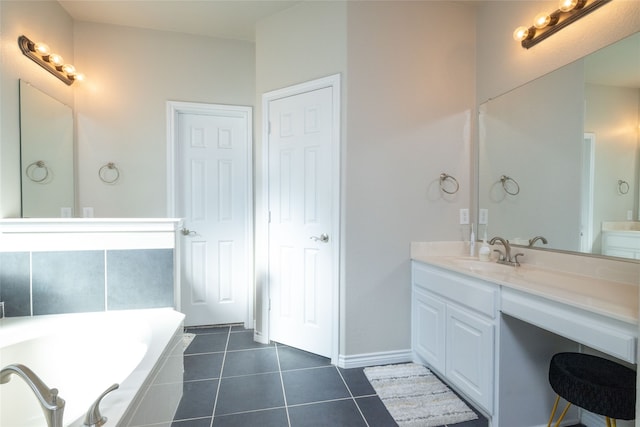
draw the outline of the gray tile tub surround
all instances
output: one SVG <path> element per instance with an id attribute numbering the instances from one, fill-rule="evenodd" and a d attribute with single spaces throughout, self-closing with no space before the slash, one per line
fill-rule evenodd
<path id="1" fill-rule="evenodd" d="M 32 252 L 32 281 L 33 303 L 33 315 L 88 312 L 105 310 L 105 275 L 104 250 L 94 251 Z"/>
<path id="2" fill-rule="evenodd" d="M 107 250 L 107 310 L 170 307 L 174 306 L 174 249 L 144 249 L 140 250 Z"/>
<path id="3" fill-rule="evenodd" d="M 170 307 L 174 306 L 174 249 L 142 249 L 138 250 L 114 250 L 15 252 L 0 253 L 0 301 L 5 301 L 5 313 L 6 317 L 102 311 L 108 310 Z"/>
<path id="4" fill-rule="evenodd" d="M 5 317 L 27 316 L 31 315 L 30 284 L 30 256 L 29 252 L 2 252 L 0 255 L 0 301 L 5 302 Z"/>

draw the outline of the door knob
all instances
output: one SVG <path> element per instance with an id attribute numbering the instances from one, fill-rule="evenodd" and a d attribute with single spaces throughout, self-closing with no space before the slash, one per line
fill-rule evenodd
<path id="1" fill-rule="evenodd" d="M 195 231 L 191 231 L 188 229 L 183 227 L 181 230 L 181 232 L 184 236 L 195 235 L 196 233 Z"/>
<path id="2" fill-rule="evenodd" d="M 317 236 L 311 236 L 310 239 L 315 241 L 317 242 L 319 241 L 325 243 L 329 241 L 329 237 L 328 234 L 324 233 L 322 233 L 319 237 Z"/>

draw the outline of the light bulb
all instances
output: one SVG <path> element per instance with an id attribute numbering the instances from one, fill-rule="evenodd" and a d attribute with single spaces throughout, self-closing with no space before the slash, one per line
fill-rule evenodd
<path id="1" fill-rule="evenodd" d="M 85 75 L 81 73 L 77 73 L 70 77 L 74 80 L 79 81 L 81 82 L 85 80 Z"/>
<path id="2" fill-rule="evenodd" d="M 567 12 L 573 9 L 574 9 L 578 2 L 577 0 L 560 0 L 559 7 L 560 11 Z"/>
<path id="3" fill-rule="evenodd" d="M 35 43 L 34 47 L 34 51 L 38 53 L 39 55 L 43 56 L 47 56 L 50 54 L 50 50 L 49 46 L 43 43 L 37 42 L 39 43 Z"/>
<path id="4" fill-rule="evenodd" d="M 62 67 L 62 71 L 67 74 L 71 74 L 69 75 L 75 74 L 75 70 L 76 71 L 74 66 L 70 64 L 64 64 Z"/>
<path id="5" fill-rule="evenodd" d="M 49 55 L 48 60 L 50 63 L 56 66 L 59 66 L 63 64 L 64 62 L 63 58 L 60 55 L 53 53 Z"/>
<path id="6" fill-rule="evenodd" d="M 580 9 L 586 4 L 586 0 L 560 0 L 559 5 L 559 9 L 563 12 L 568 12 L 575 9 Z"/>
<path id="7" fill-rule="evenodd" d="M 513 34 L 513 36 L 514 40 L 518 41 L 522 41 L 528 38 L 529 34 L 529 29 L 526 27 L 522 26 L 517 28 L 516 29 Z"/>
<path id="8" fill-rule="evenodd" d="M 533 24 L 536 28 L 540 29 L 544 28 L 548 25 L 549 25 L 551 21 L 551 16 L 547 13 L 544 12 L 539 14 L 534 18 L 534 22 Z"/>

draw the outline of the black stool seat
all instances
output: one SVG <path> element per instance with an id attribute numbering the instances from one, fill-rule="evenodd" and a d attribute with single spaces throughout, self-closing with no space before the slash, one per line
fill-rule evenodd
<path id="1" fill-rule="evenodd" d="M 586 354 L 569 352 L 556 354 L 551 358 L 549 373 L 549 381 L 551 386 L 556 393 L 567 401 L 588 411 L 614 419 L 625 420 L 631 420 L 635 418 L 636 385 L 636 371 L 619 364 L 600 357 Z"/>

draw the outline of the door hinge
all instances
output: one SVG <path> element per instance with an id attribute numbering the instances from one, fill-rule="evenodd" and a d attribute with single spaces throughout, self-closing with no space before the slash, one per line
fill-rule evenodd
<path id="1" fill-rule="evenodd" d="M 267 131 L 268 135 L 271 135 L 271 121 L 268 121 L 267 124 L 267 129 L 268 127 Z"/>
<path id="2" fill-rule="evenodd" d="M 268 222 L 271 223 L 271 211 L 269 211 L 268 214 Z"/>
<path id="3" fill-rule="evenodd" d="M 271 298 L 269 298 L 268 301 L 268 311 L 271 311 Z"/>

